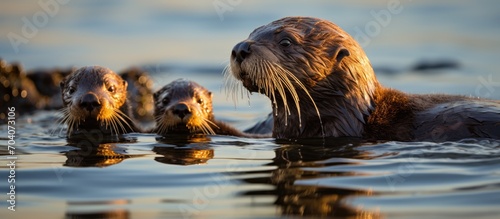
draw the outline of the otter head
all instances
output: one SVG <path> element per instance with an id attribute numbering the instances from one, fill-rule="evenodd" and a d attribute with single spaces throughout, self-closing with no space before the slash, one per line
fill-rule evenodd
<path id="1" fill-rule="evenodd" d="M 183 79 L 178 79 L 166 85 L 154 94 L 156 127 L 155 132 L 161 135 L 172 133 L 194 134 L 198 133 L 211 134 L 215 134 L 212 128 L 214 116 L 212 110 L 212 93 L 197 83 Z"/>
<path id="2" fill-rule="evenodd" d="M 235 89 L 239 85 L 227 77 L 234 76 L 248 91 L 263 93 L 272 100 L 274 114 L 274 126 L 273 135 L 278 138 L 329 137 L 350 136 L 361 136 L 363 125 L 372 108 L 373 95 L 378 84 L 370 63 L 362 49 L 354 39 L 340 28 L 331 22 L 317 18 L 305 17 L 286 17 L 255 29 L 247 39 L 235 45 L 231 53 L 230 65 L 226 70 L 226 79 L 229 83 L 230 89 Z"/>
<path id="3" fill-rule="evenodd" d="M 125 133 L 127 129 L 130 129 L 129 118 L 126 113 L 128 109 L 126 104 L 127 92 L 127 82 L 111 70 L 103 67 L 95 66 L 86 66 L 78 69 L 66 77 L 60 84 L 62 93 L 64 121 L 69 126 L 68 133 L 72 133 L 72 131 L 87 130 L 95 129 L 106 130 L 112 133 Z"/>

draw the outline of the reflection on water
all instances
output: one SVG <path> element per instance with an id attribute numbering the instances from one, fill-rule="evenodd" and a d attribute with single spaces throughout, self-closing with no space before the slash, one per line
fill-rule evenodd
<path id="1" fill-rule="evenodd" d="M 130 212 L 125 209 L 118 208 L 113 210 L 104 210 L 107 208 L 111 208 L 115 206 L 125 205 L 130 204 L 130 201 L 124 200 L 113 200 L 115 201 L 91 202 L 68 202 L 68 208 L 72 210 L 66 214 L 66 218 L 77 219 L 95 219 L 99 218 L 114 219 L 126 219 L 130 218 Z M 99 208 L 103 209 L 101 212 L 93 210 L 90 212 L 88 212 L 88 209 L 94 209 Z"/>
<path id="2" fill-rule="evenodd" d="M 68 143 L 68 146 L 76 147 L 77 149 L 68 151 L 65 153 L 67 160 L 64 166 L 77 167 L 104 167 L 120 163 L 122 161 L 127 158 L 133 157 L 133 155 L 126 154 L 126 148 L 118 145 L 114 142 L 127 142 L 129 143 L 136 142 L 136 139 L 126 137 L 122 135 L 114 135 L 108 136 L 104 135 L 98 130 L 92 130 L 88 131 L 82 131 L 81 133 L 74 135 L 67 139 Z"/>
<path id="3" fill-rule="evenodd" d="M 193 136 L 163 136 L 158 138 L 159 142 L 163 145 L 153 147 L 153 151 L 159 155 L 162 155 L 162 157 L 156 157 L 155 160 L 161 163 L 179 165 L 183 165 L 204 164 L 210 159 L 214 158 L 214 150 L 210 146 L 210 138 L 204 135 L 197 135 Z M 173 145 L 169 146 L 163 144 Z"/>
<path id="4" fill-rule="evenodd" d="M 283 215 L 294 215 L 320 217 L 327 217 L 372 218 L 381 218 L 380 212 L 372 212 L 349 205 L 344 198 L 355 196 L 371 196 L 373 191 L 367 190 L 353 190 L 337 188 L 329 188 L 296 184 L 298 180 L 319 178 L 338 177 L 361 174 L 354 172 L 332 172 L 327 174 L 312 170 L 304 170 L 303 167 L 317 168 L 326 166 L 329 164 L 318 162 L 334 157 L 338 159 L 346 158 L 359 159 L 363 160 L 376 158 L 368 152 L 356 150 L 362 142 L 356 139 L 329 139 L 328 146 L 302 145 L 293 144 L 295 145 L 284 144 L 275 150 L 276 155 L 272 163 L 266 164 L 270 166 L 276 166 L 278 169 L 271 171 L 271 178 L 252 179 L 247 181 L 249 183 L 261 183 L 274 185 L 273 191 L 257 191 L 244 194 L 250 196 L 260 195 L 267 195 L 271 194 L 276 197 L 275 205 L 279 206 Z M 357 163 L 339 162 L 332 165 L 343 165 L 347 164 L 354 165 Z"/>
<path id="5" fill-rule="evenodd" d="M 104 167 L 120 163 L 124 159 L 132 157 L 131 155 L 123 154 L 115 151 L 120 150 L 124 150 L 124 148 L 120 148 L 114 144 L 99 144 L 92 147 L 85 147 L 75 150 L 71 150 L 66 153 L 67 160 L 64 166 L 77 167 Z"/>
<path id="6" fill-rule="evenodd" d="M 27 196 L 19 204 L 29 210 L 16 212 L 15 218 L 31 217 L 42 208 L 56 218 L 66 217 L 71 218 L 183 218 L 187 217 L 214 218 L 271 218 L 300 216 L 311 218 L 323 217 L 344 218 L 419 218 L 423 215 L 455 215 L 457 205 L 470 217 L 477 216 L 473 212 L 481 212 L 482 218 L 489 218 L 499 214 L 500 196 L 500 142 L 493 140 L 480 140 L 470 139 L 457 142 L 432 143 L 422 142 L 409 143 L 401 142 L 366 142 L 353 138 L 329 139 L 310 139 L 298 142 L 275 141 L 271 139 L 251 139 L 221 136 L 178 136 L 166 138 L 149 134 L 134 134 L 125 136 L 126 141 L 83 145 L 84 139 L 68 140 L 65 147 L 42 144 L 46 136 L 41 135 L 34 145 L 30 140 L 20 140 L 26 150 L 33 154 L 25 154 L 19 162 L 19 172 L 22 177 L 17 183 L 19 193 Z M 5 175 L 8 170 L 3 165 L 0 169 L 0 175 Z M 3 211 L 0 216 L 10 215 Z"/>

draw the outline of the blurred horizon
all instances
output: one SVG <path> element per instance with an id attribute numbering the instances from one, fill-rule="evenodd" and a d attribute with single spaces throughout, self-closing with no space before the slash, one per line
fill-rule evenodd
<path id="1" fill-rule="evenodd" d="M 458 85 L 467 87 L 465 95 L 475 95 L 473 91 L 482 78 L 500 81 L 498 55 L 500 51 L 500 2 L 488 0 L 478 2 L 449 0 L 436 2 L 428 0 L 420 1 L 399 0 L 315 1 L 238 1 L 216 0 L 191 2 L 179 1 L 142 1 L 122 0 L 98 1 L 45 0 L 35 1 L 21 0 L 5 2 L 0 11 L 0 58 L 10 62 L 20 62 L 26 69 L 100 65 L 119 71 L 132 66 L 171 64 L 187 66 L 204 66 L 222 68 L 228 63 L 229 55 L 233 45 L 246 38 L 254 28 L 286 16 L 312 16 L 330 20 L 344 29 L 362 44 L 374 67 L 389 67 L 406 73 L 412 65 L 421 61 L 451 60 L 460 64 L 460 69 L 452 69 L 420 76 L 410 75 L 394 77 L 377 73 L 383 84 L 410 92 L 441 92 L 462 93 L 464 89 L 452 86 Z M 425 86 L 437 82 L 442 84 Z"/>

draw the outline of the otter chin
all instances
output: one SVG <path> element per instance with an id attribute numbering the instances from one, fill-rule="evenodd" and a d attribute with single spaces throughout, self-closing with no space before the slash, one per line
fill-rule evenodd
<path id="1" fill-rule="evenodd" d="M 103 135 L 108 135 L 121 134 L 133 132 L 141 132 L 140 128 L 135 125 L 127 98 L 127 82 L 110 69 L 98 66 L 86 66 L 76 70 L 65 78 L 60 84 L 64 108 L 62 110 L 63 117 L 62 122 L 68 124 L 68 136 L 70 137 L 79 134 L 84 134 L 96 131 Z"/>
<path id="2" fill-rule="evenodd" d="M 195 82 L 184 79 L 177 79 L 163 87 L 153 94 L 155 105 L 154 115 L 156 122 L 156 127 L 151 131 L 163 136 L 174 134 L 183 134 L 194 135 L 198 134 L 207 135 L 217 135 L 250 136 L 223 122 L 216 120 L 213 114 L 212 97 L 212 93 L 208 90 Z"/>
<path id="3" fill-rule="evenodd" d="M 377 140 L 422 141 L 436 141 L 457 140 L 465 138 L 500 138 L 500 101 L 474 98 L 464 96 L 436 94 L 432 95 L 409 94 L 382 86 L 378 81 L 369 60 L 360 45 L 347 33 L 330 21 L 309 17 L 285 17 L 255 29 L 247 39 L 235 45 L 231 52 L 230 63 L 225 72 L 226 85 L 231 93 L 238 93 L 242 86 L 250 92 L 256 92 L 266 95 L 272 101 L 273 137 L 280 139 L 293 139 L 323 137 L 358 137 Z"/>

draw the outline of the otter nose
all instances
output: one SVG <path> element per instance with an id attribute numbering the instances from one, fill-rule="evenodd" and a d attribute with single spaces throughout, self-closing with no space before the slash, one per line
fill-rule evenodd
<path id="1" fill-rule="evenodd" d="M 81 100 L 79 105 L 80 107 L 89 111 L 92 111 L 93 109 L 98 108 L 102 105 L 101 104 L 98 98 L 95 94 L 91 93 L 87 93 L 89 94 L 85 94 Z"/>
<path id="2" fill-rule="evenodd" d="M 246 41 L 242 41 L 234 46 L 232 51 L 231 56 L 237 61 L 235 62 L 241 63 L 250 53 L 250 47 L 251 43 Z"/>
<path id="3" fill-rule="evenodd" d="M 182 103 L 175 105 L 173 109 L 173 114 L 177 115 L 182 119 L 187 115 L 191 113 L 190 109 L 189 108 L 186 104 Z"/>

